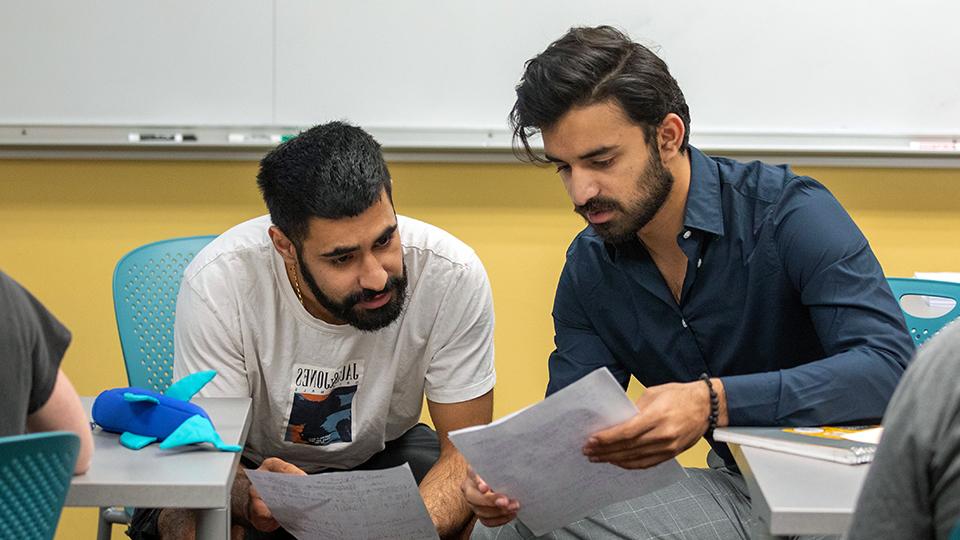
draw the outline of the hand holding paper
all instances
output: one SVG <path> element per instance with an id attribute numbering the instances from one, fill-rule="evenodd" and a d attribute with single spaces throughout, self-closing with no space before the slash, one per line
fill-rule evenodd
<path id="1" fill-rule="evenodd" d="M 462 484 L 461 489 L 467 501 L 482 523 L 488 527 L 497 527 L 505 524 L 516 518 L 519 507 L 519 502 L 495 491 L 478 476 L 471 466 Z"/>
<path id="2" fill-rule="evenodd" d="M 592 462 L 605 462 L 629 469 L 647 468 L 675 457 L 695 444 L 707 429 L 710 410 L 708 388 L 701 380 L 688 383 L 670 383 L 647 388 L 636 404 L 639 412 L 626 421 L 591 435 L 584 447 L 584 452 Z M 714 384 L 723 387 L 718 379 Z"/>
<path id="3" fill-rule="evenodd" d="M 255 486 L 251 483 L 248 490 L 247 519 L 257 530 L 264 532 L 272 532 L 280 526 L 274 517 L 267 504 L 260 495 Z M 302 476 L 307 475 L 304 471 L 296 466 L 276 457 L 272 457 L 264 460 L 256 470 L 260 471 L 295 475 Z"/>
<path id="4" fill-rule="evenodd" d="M 628 470 L 606 463 L 591 463 L 583 453 L 584 444 L 592 434 L 625 421 L 637 414 L 637 410 L 607 369 L 599 369 L 538 403 L 490 424 L 451 432 L 450 438 L 483 479 L 476 478 L 472 487 L 468 482 L 464 491 L 474 503 L 475 510 L 486 513 L 488 522 L 497 522 L 510 517 L 509 502 L 505 512 L 496 511 L 498 498 L 494 497 L 492 507 L 490 493 L 481 489 L 486 482 L 495 492 L 519 503 L 517 515 L 535 534 L 540 535 L 589 515 L 610 504 L 649 493 L 681 479 L 685 473 L 674 459 L 644 470 Z"/>

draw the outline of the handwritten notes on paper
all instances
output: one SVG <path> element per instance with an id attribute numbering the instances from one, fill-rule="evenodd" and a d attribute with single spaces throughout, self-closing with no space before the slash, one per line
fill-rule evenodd
<path id="1" fill-rule="evenodd" d="M 347 539 L 437 539 L 438 535 L 428 514 L 408 465 L 383 470 L 334 472 L 303 476 L 248 470 L 247 475 L 279 523 L 289 532 L 301 540 L 328 538 Z"/>
<path id="2" fill-rule="evenodd" d="M 684 478 L 686 474 L 674 459 L 645 470 L 628 470 L 606 463 L 592 463 L 581 453 L 588 436 L 601 430 L 626 421 L 637 413 L 637 409 L 607 369 L 602 367 L 542 401 L 490 424 L 451 432 L 449 437 L 486 483 L 496 490 L 520 502 L 519 519 L 538 536 L 592 514 L 606 506 L 652 492 Z"/>

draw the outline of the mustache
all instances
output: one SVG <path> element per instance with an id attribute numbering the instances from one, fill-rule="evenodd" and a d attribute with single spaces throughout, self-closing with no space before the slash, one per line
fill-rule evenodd
<path id="1" fill-rule="evenodd" d="M 615 210 L 622 210 L 622 206 L 616 201 L 607 197 L 595 196 L 582 205 L 574 205 L 574 211 L 584 217 L 589 213 L 594 213 Z"/>
<path id="2" fill-rule="evenodd" d="M 403 278 L 399 276 L 391 276 L 386 283 L 383 289 L 379 290 L 363 289 L 352 294 L 346 299 L 345 304 L 352 306 L 358 303 L 371 300 L 377 296 L 389 292 L 394 291 L 398 286 L 400 282 Z"/>

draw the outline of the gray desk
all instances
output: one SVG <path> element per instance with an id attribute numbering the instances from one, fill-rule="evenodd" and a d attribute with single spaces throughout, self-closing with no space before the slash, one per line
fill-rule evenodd
<path id="1" fill-rule="evenodd" d="M 751 497 L 754 515 L 766 525 L 770 534 L 774 536 L 808 534 L 844 534 L 849 526 L 856 501 L 870 465 L 847 465 L 733 444 L 729 444 L 730 448 L 747 484 Z"/>
<path id="2" fill-rule="evenodd" d="M 98 428 L 93 431 L 95 450 L 90 469 L 86 474 L 74 477 L 66 498 L 65 506 L 91 506 L 102 507 L 117 506 L 194 508 L 200 510 L 197 528 L 197 538 L 229 538 L 230 526 L 229 495 L 239 458 L 239 453 L 219 452 L 206 445 L 162 452 L 156 443 L 136 452 L 119 445 L 119 435 L 105 432 Z M 198 398 L 193 401 L 205 409 L 225 442 L 229 444 L 244 444 L 250 421 L 249 415 L 251 399 L 247 398 L 228 398 L 210 399 Z M 85 396 L 82 401 L 89 416 L 94 398 Z"/>

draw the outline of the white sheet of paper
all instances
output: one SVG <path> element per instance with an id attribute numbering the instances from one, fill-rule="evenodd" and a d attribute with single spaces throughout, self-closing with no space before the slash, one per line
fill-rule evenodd
<path id="1" fill-rule="evenodd" d="M 686 473 L 674 459 L 645 470 L 628 470 L 606 463 L 591 463 L 581 451 L 589 435 L 627 420 L 637 413 L 636 407 L 606 368 L 601 368 L 534 405 L 485 426 L 478 426 L 450 432 L 449 437 L 482 478 L 494 489 L 520 502 L 519 519 L 538 536 L 592 514 L 606 506 L 655 491 L 685 477 Z"/>
<path id="2" fill-rule="evenodd" d="M 289 532 L 301 540 L 328 538 L 347 539 L 437 539 L 438 535 L 421 498 L 417 485 L 408 465 L 404 465 L 384 470 L 332 472 L 303 476 L 248 470 L 247 475 L 279 523 Z"/>

